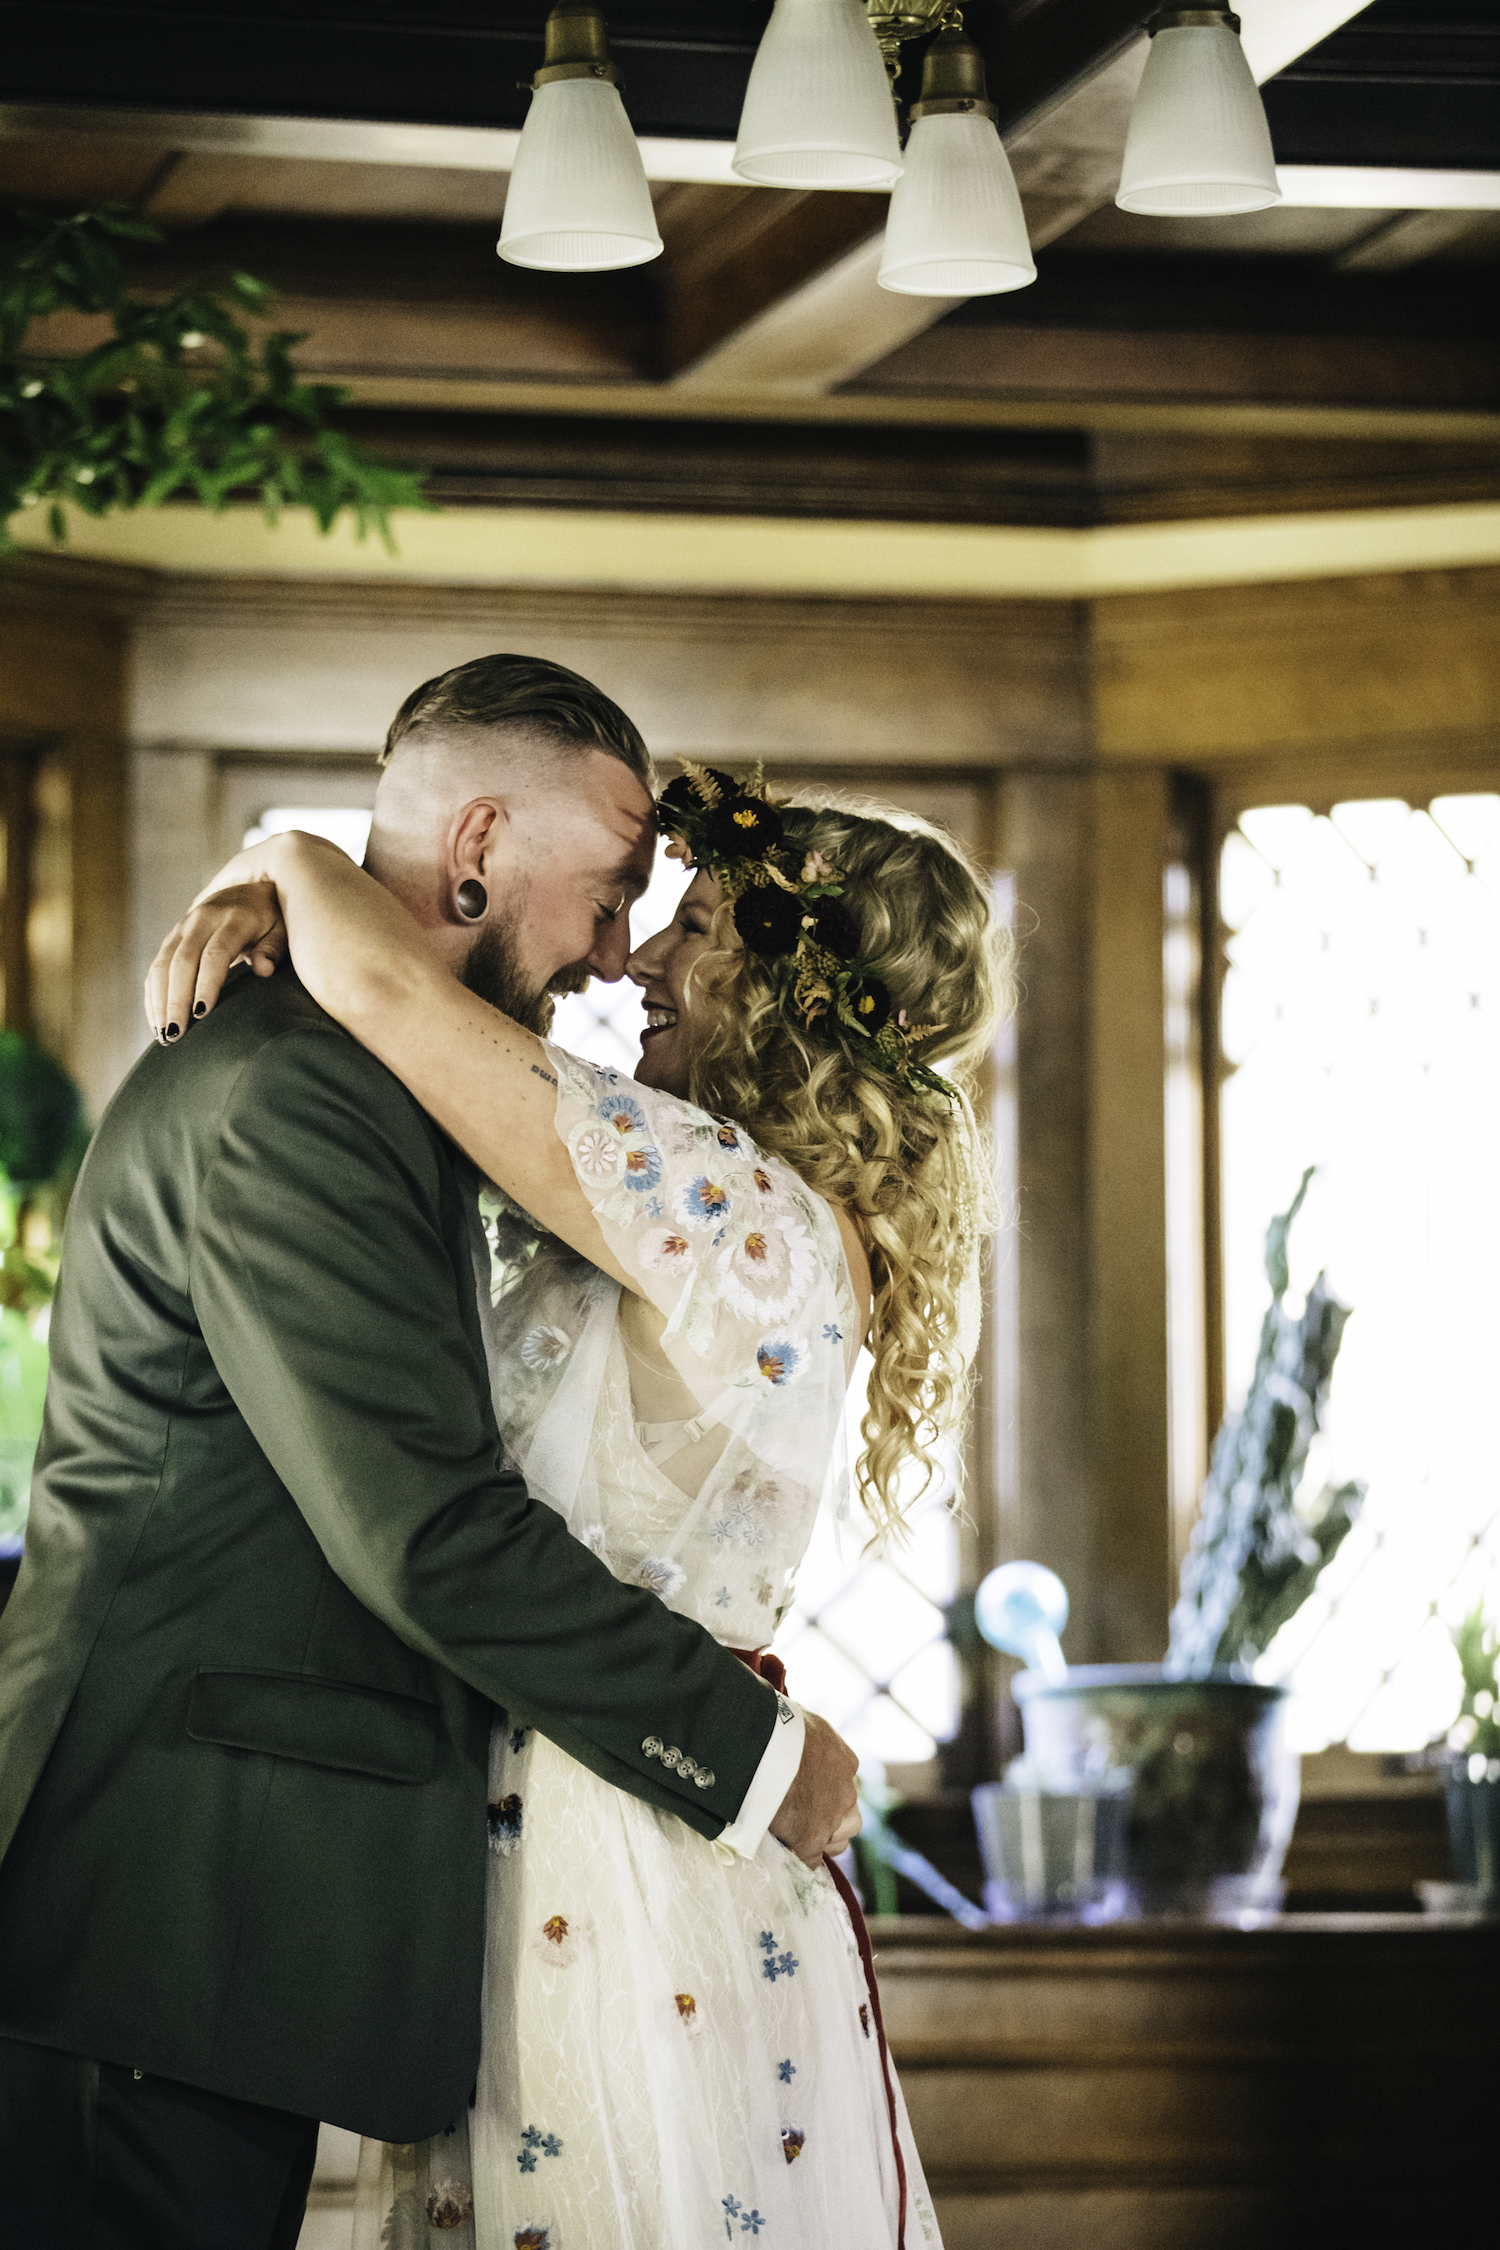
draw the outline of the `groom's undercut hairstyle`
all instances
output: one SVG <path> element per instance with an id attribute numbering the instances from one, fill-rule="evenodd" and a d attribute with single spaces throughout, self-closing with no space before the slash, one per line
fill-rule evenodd
<path id="1" fill-rule="evenodd" d="M 650 755 L 641 732 L 614 701 L 582 676 L 547 660 L 512 654 L 496 654 L 472 660 L 423 683 L 405 699 L 391 724 L 380 763 L 386 766 L 399 746 L 419 730 L 488 729 L 505 726 L 540 734 L 559 747 L 608 753 L 628 766 L 651 792 L 655 780 Z"/>

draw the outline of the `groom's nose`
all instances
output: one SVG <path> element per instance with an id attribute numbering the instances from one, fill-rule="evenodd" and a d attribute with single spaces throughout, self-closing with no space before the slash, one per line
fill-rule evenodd
<path id="1" fill-rule="evenodd" d="M 631 949 L 629 912 L 623 906 L 615 920 L 600 929 L 594 947 L 587 957 L 588 966 L 593 975 L 606 982 L 617 982 L 624 974 Z"/>

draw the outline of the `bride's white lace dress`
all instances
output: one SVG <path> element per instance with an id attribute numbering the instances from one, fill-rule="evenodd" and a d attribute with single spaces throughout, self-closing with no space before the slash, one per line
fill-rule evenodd
<path id="1" fill-rule="evenodd" d="M 443 2234 L 461 2250 L 703 2250 L 725 2240 L 771 2250 L 890 2250 L 899 2237 L 893 2118 L 906 2172 L 906 2245 L 937 2244 L 939 2234 L 893 2072 L 886 2076 L 855 1934 L 834 1884 L 768 1836 L 749 1860 L 602 1781 L 534 1731 L 501 1723 L 493 1734 L 483 2058 L 474 2107 L 445 2135 L 417 2146 L 364 2145 L 355 2250 L 414 2250 Z M 643 1583 L 733 1649 L 763 1649 L 786 1608 L 821 1499 L 837 1506 L 844 1481 L 843 1411 L 856 1319 L 836 1221 L 791 1170 L 700 1110 L 550 1049 L 559 1080 L 557 1127 L 614 1255 L 644 1295 L 623 1291 L 490 1189 L 481 1196 L 481 1294 L 500 1430 L 529 1484 L 622 1579 Z"/>

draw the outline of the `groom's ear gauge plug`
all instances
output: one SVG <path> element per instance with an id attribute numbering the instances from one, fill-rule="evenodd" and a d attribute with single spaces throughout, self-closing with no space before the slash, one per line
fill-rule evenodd
<path id="1" fill-rule="evenodd" d="M 488 909 L 488 896 L 484 885 L 475 879 L 469 878 L 460 883 L 456 892 L 456 903 L 460 914 L 468 921 L 478 921 L 484 917 Z"/>

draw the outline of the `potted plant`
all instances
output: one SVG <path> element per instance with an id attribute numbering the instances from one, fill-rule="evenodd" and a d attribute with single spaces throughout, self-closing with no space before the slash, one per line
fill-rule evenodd
<path id="1" fill-rule="evenodd" d="M 1289 1210 L 1273 1219 L 1266 1237 L 1266 1271 L 1272 1294 L 1245 1405 L 1221 1429 L 1188 1554 L 1165 1664 L 1070 1667 L 1059 1677 L 1027 1670 L 1012 1685 L 1024 1716 L 1030 1785 L 1061 1794 L 1113 1786 L 1130 1790 L 1124 1876 L 1138 1912 L 1237 1912 L 1280 1902 L 1280 1868 L 1297 1810 L 1300 1763 L 1286 1741 L 1284 1688 L 1255 1681 L 1253 1664 L 1309 1594 L 1353 1522 L 1365 1488 L 1354 1481 L 1305 1499 L 1299 1490 L 1311 1440 L 1319 1426 L 1349 1309 L 1336 1302 L 1320 1273 L 1297 1314 L 1287 1309 L 1289 1231 L 1308 1189 L 1308 1171 Z"/>
<path id="2" fill-rule="evenodd" d="M 58 1277 L 57 1249 L 66 1201 L 86 1141 L 80 1093 L 68 1074 L 34 1042 L 13 1031 L 0 1033 L 0 1238 L 6 1246 L 0 1259 L 0 1607 L 13 1584 L 23 1546 L 33 1460 L 40 1433 L 48 1365 L 46 1323 Z"/>
<path id="3" fill-rule="evenodd" d="M 1500 1633 L 1487 1620 L 1481 1603 L 1451 1632 L 1463 1679 L 1460 1713 L 1448 1734 L 1444 1776 L 1447 1817 L 1455 1875 L 1467 1902 L 1492 1913 L 1500 1904 Z"/>

